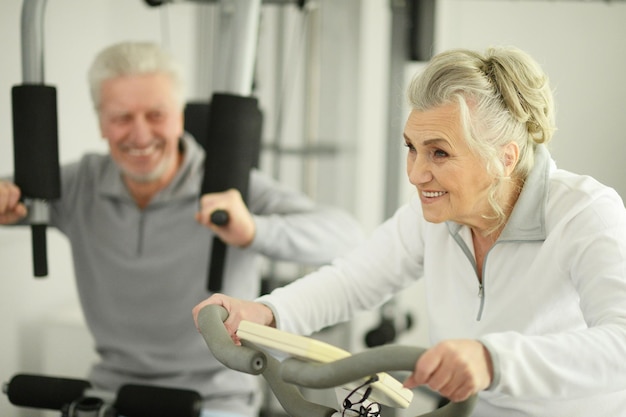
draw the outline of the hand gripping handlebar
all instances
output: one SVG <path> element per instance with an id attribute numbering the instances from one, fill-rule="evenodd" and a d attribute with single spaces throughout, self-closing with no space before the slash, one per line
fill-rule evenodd
<path id="1" fill-rule="evenodd" d="M 381 372 L 392 371 L 413 371 L 416 361 L 426 349 L 414 347 L 394 345 L 385 345 L 363 351 L 339 360 L 327 363 L 319 363 L 290 358 L 280 362 L 253 343 L 243 340 L 241 346 L 235 345 L 223 324 L 228 315 L 227 311 L 219 305 L 207 305 L 198 314 L 198 327 L 209 349 L 218 360 L 226 366 L 234 370 L 255 375 L 262 374 L 278 400 L 288 414 L 293 417 L 331 417 L 337 410 L 318 404 L 307 401 L 302 395 L 297 387 L 318 388 L 334 388 Z M 421 417 L 469 417 L 475 405 L 475 395 L 462 402 L 452 402 L 438 409 L 420 416 Z"/>

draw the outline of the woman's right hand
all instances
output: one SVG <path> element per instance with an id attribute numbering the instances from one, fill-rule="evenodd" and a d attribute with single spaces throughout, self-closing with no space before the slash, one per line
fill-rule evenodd
<path id="1" fill-rule="evenodd" d="M 27 215 L 27 208 L 20 200 L 21 191 L 15 184 L 5 181 L 0 181 L 0 224 L 6 225 L 16 223 Z"/>
<path id="2" fill-rule="evenodd" d="M 236 334 L 239 324 L 242 320 L 246 320 L 260 324 L 275 327 L 275 321 L 273 313 L 269 307 L 260 303 L 238 299 L 221 294 L 215 294 L 196 305 L 192 310 L 194 322 L 198 329 L 198 317 L 200 310 L 208 305 L 219 305 L 225 308 L 228 313 L 228 318 L 223 322 L 229 334 L 236 345 L 242 344 Z"/>

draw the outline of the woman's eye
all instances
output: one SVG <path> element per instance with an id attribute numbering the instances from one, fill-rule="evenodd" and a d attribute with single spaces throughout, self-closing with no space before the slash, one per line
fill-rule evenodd
<path id="1" fill-rule="evenodd" d="M 437 149 L 433 151 L 433 156 L 435 159 L 439 159 L 444 158 L 448 156 L 448 153 L 442 150 L 438 149 Z"/>

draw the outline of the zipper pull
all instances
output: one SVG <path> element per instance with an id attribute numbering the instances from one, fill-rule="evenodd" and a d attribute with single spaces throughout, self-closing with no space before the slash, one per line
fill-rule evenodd
<path id="1" fill-rule="evenodd" d="M 478 297 L 481 298 L 483 297 L 483 286 L 481 282 L 479 285 Z"/>

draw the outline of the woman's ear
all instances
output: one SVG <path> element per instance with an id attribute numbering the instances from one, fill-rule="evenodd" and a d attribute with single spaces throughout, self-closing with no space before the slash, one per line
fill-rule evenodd
<path id="1" fill-rule="evenodd" d="M 505 172 L 505 176 L 510 176 L 516 166 L 519 159 L 519 145 L 515 142 L 511 141 L 503 147 L 503 161 Z"/>

